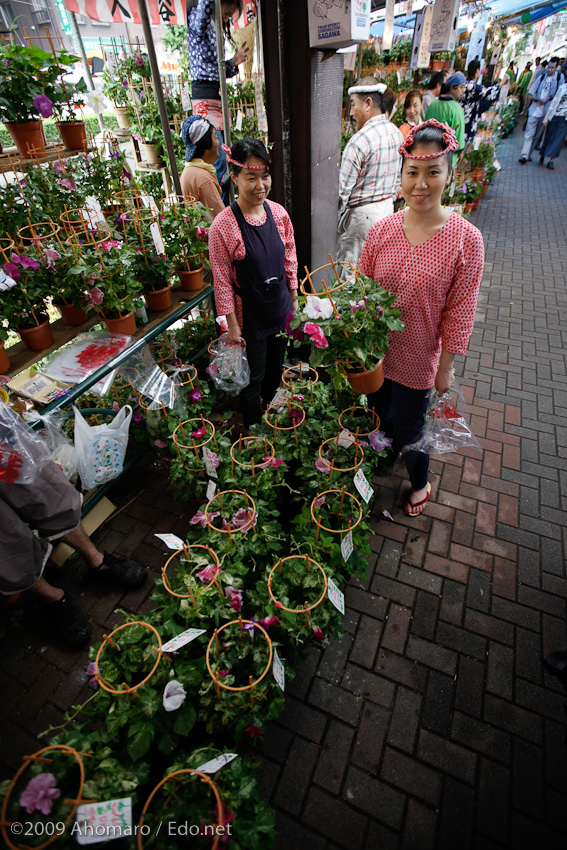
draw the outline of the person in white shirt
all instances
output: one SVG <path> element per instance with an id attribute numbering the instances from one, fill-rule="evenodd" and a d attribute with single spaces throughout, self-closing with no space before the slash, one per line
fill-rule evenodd
<path id="1" fill-rule="evenodd" d="M 547 104 L 553 99 L 562 81 L 562 76 L 557 70 L 557 58 L 553 57 L 548 63 L 547 71 L 536 78 L 529 91 L 532 101 L 529 108 L 523 148 L 519 160 L 520 164 L 525 165 L 527 161 L 531 160 L 531 153 L 536 146 L 545 129 L 543 123 L 547 108 Z"/>
<path id="2" fill-rule="evenodd" d="M 546 167 L 552 170 L 555 168 L 553 160 L 560 155 L 563 143 L 567 135 L 567 83 L 563 83 L 559 88 L 549 107 L 543 120 L 543 124 L 547 129 L 546 135 L 541 148 L 541 153 L 539 164 L 544 164 L 544 158 L 550 157 Z"/>

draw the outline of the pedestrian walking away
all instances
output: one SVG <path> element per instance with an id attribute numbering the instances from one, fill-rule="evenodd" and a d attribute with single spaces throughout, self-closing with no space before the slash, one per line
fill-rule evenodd
<path id="1" fill-rule="evenodd" d="M 542 122 L 546 128 L 546 134 L 541 149 L 540 164 L 544 164 L 545 158 L 549 158 L 547 168 L 551 170 L 555 168 L 554 163 L 554 159 L 560 156 L 564 141 L 567 135 L 567 83 L 563 83 L 559 88 Z"/>
<path id="2" fill-rule="evenodd" d="M 562 76 L 557 70 L 557 57 L 553 57 L 549 62 L 545 72 L 536 77 L 529 91 L 532 101 L 528 111 L 528 117 L 526 125 L 524 142 L 519 160 L 520 164 L 524 165 L 531 160 L 531 153 L 538 143 L 545 129 L 543 122 L 549 102 L 553 99 L 562 81 Z"/>

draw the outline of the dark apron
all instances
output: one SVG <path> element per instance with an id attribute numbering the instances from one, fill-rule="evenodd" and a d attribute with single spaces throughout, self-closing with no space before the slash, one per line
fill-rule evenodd
<path id="1" fill-rule="evenodd" d="M 234 289 L 242 301 L 243 311 L 243 335 L 246 340 L 254 341 L 264 339 L 284 329 L 286 316 L 292 307 L 292 299 L 286 283 L 284 259 L 285 249 L 269 206 L 265 201 L 266 221 L 260 226 L 250 225 L 246 220 L 236 200 L 231 206 L 242 235 L 246 253 L 244 260 L 233 260 L 237 281 Z"/>

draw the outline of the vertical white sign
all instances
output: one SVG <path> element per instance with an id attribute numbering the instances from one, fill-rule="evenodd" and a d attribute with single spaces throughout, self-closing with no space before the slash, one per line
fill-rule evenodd
<path id="1" fill-rule="evenodd" d="M 382 50 L 390 50 L 392 46 L 393 36 L 394 16 L 395 0 L 386 0 L 385 13 L 384 30 L 382 44 Z"/>

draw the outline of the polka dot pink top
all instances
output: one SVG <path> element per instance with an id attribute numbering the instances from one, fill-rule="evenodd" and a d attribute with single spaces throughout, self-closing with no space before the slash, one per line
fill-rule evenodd
<path id="1" fill-rule="evenodd" d="M 433 386 L 441 349 L 457 354 L 464 354 L 471 336 L 484 263 L 484 245 L 480 231 L 454 211 L 447 222 L 433 237 L 415 247 L 410 244 L 403 230 L 403 209 L 371 226 L 359 263 L 361 271 L 398 296 L 395 304 L 401 311 L 405 326 L 403 332 L 390 332 L 390 346 L 384 361 L 384 377 L 414 389 L 428 389 Z"/>
<path id="2" fill-rule="evenodd" d="M 241 298 L 234 292 L 236 274 L 232 260 L 243 260 L 246 254 L 244 243 L 238 223 L 230 207 L 227 207 L 215 217 L 209 231 L 209 255 L 214 278 L 215 300 L 218 315 L 227 315 L 235 311 L 237 320 L 241 326 L 243 322 Z M 298 268 L 293 226 L 287 212 L 281 205 L 268 200 L 276 227 L 284 245 L 284 264 L 287 284 L 294 298 L 298 287 L 297 272 Z M 247 222 L 254 226 L 260 226 L 266 222 L 266 212 L 261 219 L 255 219 L 245 216 Z"/>

